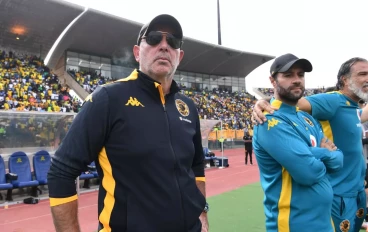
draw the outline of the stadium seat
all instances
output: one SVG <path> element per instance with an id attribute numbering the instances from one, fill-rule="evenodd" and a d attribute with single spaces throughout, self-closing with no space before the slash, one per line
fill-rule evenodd
<path id="1" fill-rule="evenodd" d="M 31 170 L 29 159 L 27 155 L 23 152 L 14 152 L 9 158 L 9 172 L 14 173 L 18 175 L 18 179 L 16 180 L 11 180 L 11 182 L 14 187 L 15 188 L 32 187 L 32 190 L 31 195 L 35 197 L 37 197 L 38 196 L 37 187 L 40 183 L 36 180 L 33 180 Z"/>
<path id="2" fill-rule="evenodd" d="M 0 155 L 0 190 L 8 190 L 13 188 L 13 185 L 10 183 L 8 183 L 6 175 L 5 166 L 5 164 L 3 159 Z M 12 200 L 10 199 L 9 198 L 9 190 L 7 196 L 6 200 Z M 0 194 L 0 200 L 3 200 L 1 193 Z"/>
<path id="3" fill-rule="evenodd" d="M 97 172 L 95 162 L 93 162 L 89 165 L 90 173 L 92 173 L 96 179 L 98 177 L 98 173 Z"/>
<path id="4" fill-rule="evenodd" d="M 83 171 L 79 177 L 80 180 L 84 180 L 84 183 L 83 188 L 88 188 L 86 189 L 90 188 L 90 182 L 89 180 L 96 177 L 94 176 L 96 175 L 94 175 L 92 170 L 90 170 L 93 166 L 92 163 L 88 166 L 89 170 L 88 171 L 84 172 Z"/>
<path id="5" fill-rule="evenodd" d="M 51 163 L 51 158 L 48 152 L 43 150 L 39 151 L 33 156 L 33 167 L 36 180 L 39 182 L 39 185 L 47 185 L 47 174 L 49 170 Z"/>
<path id="6" fill-rule="evenodd" d="M 87 172 L 85 173 L 84 171 L 79 177 L 80 180 L 90 179 L 95 177 L 93 173 Z"/>

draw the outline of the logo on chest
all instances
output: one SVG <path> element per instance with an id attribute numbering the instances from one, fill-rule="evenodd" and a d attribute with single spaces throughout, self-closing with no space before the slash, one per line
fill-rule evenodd
<path id="1" fill-rule="evenodd" d="M 190 112 L 188 105 L 183 101 L 180 99 L 176 99 L 175 102 L 176 107 L 178 111 L 181 115 L 185 117 L 189 116 Z"/>
<path id="2" fill-rule="evenodd" d="M 312 121 L 308 118 L 307 117 L 303 117 L 303 118 L 307 124 L 311 126 L 312 127 L 314 127 L 314 125 Z"/>
<path id="3" fill-rule="evenodd" d="M 133 106 L 144 107 L 144 105 L 140 102 L 137 100 L 137 98 L 130 97 L 126 104 L 124 105 L 129 106 Z"/>
<path id="4" fill-rule="evenodd" d="M 313 147 L 317 147 L 317 143 L 316 138 L 312 135 L 310 135 L 310 140 L 312 148 Z"/>

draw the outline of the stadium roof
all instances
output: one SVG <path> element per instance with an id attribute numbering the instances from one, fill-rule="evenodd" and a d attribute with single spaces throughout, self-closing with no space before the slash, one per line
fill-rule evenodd
<path id="1" fill-rule="evenodd" d="M 39 55 L 45 60 L 50 68 L 56 68 L 59 59 L 63 57 L 65 50 L 76 51 L 98 56 L 109 57 L 116 60 L 135 63 L 132 53 L 132 49 L 136 41 L 139 30 L 143 24 L 135 22 L 92 9 L 85 9 L 84 7 L 60 0 L 1 0 L 0 5 L 0 20 L 5 23 L 0 23 L 0 44 L 5 45 L 14 50 Z M 185 37 L 183 48 L 185 54 L 178 70 L 216 75 L 245 77 L 257 67 L 274 58 L 273 56 L 244 52 L 208 43 Z M 46 57 L 50 50 L 54 50 L 51 56 Z M 61 38 L 59 42 L 54 42 Z"/>

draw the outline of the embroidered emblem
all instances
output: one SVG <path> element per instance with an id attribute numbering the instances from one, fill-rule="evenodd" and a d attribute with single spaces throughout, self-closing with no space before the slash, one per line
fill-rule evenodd
<path id="1" fill-rule="evenodd" d="M 309 124 L 312 128 L 314 125 L 310 119 L 306 117 L 303 117 L 303 119 L 307 122 L 305 123 Z"/>
<path id="2" fill-rule="evenodd" d="M 348 232 L 350 228 L 350 222 L 349 220 L 345 220 L 340 223 L 340 228 L 341 232 Z"/>
<path id="3" fill-rule="evenodd" d="M 183 101 L 180 99 L 176 99 L 175 101 L 176 107 L 180 114 L 185 117 L 189 116 L 190 113 L 188 105 Z"/>
<path id="4" fill-rule="evenodd" d="M 270 130 L 270 128 L 274 127 L 280 123 L 280 121 L 275 119 L 275 118 L 270 119 L 272 120 L 268 120 L 268 130 Z"/>

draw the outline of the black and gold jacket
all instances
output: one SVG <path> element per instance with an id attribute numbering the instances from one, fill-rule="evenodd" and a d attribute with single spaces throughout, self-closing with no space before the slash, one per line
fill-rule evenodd
<path id="1" fill-rule="evenodd" d="M 200 225 L 199 217 L 205 206 L 205 198 L 196 186 L 196 181 L 205 181 L 204 168 L 204 157 L 202 148 L 199 116 L 195 104 L 189 98 L 179 93 L 178 85 L 173 81 L 169 94 L 164 96 L 162 86 L 140 71 L 134 70 L 129 77 L 107 84 L 96 89 L 85 101 L 80 111 L 76 116 L 66 136 L 54 155 L 48 177 L 49 193 L 51 206 L 63 204 L 77 199 L 75 180 L 87 167 L 91 162 L 95 161 L 101 183 L 99 188 L 98 205 L 99 229 L 104 232 L 109 231 L 116 232 L 129 231 L 161 232 L 200 231 Z"/>

